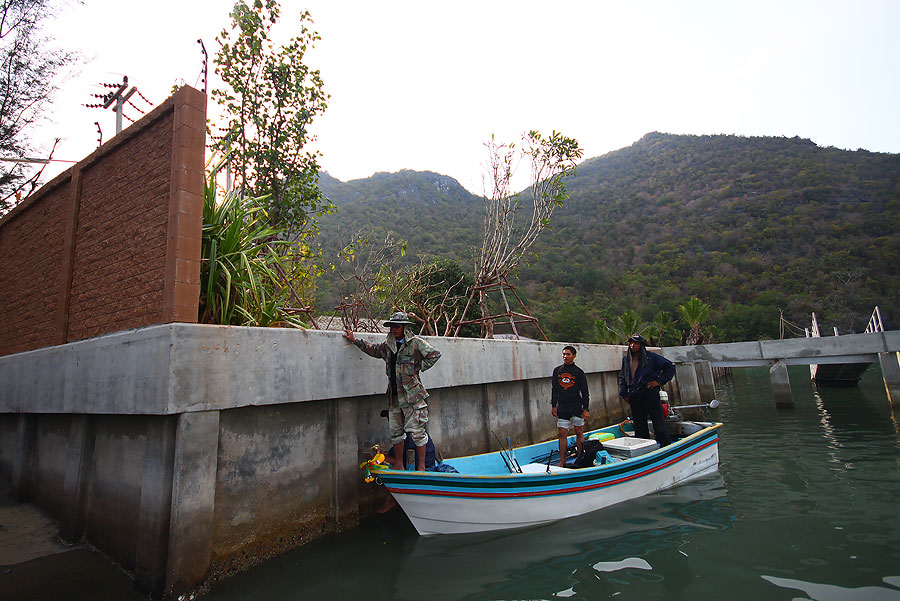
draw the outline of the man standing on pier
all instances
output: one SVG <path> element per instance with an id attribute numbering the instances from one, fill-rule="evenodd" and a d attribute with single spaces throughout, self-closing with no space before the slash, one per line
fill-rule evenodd
<path id="1" fill-rule="evenodd" d="M 389 430 L 394 452 L 394 469 L 404 470 L 404 441 L 408 433 L 416 447 L 416 470 L 425 471 L 426 446 L 429 439 L 425 426 L 428 420 L 427 391 L 421 383 L 419 373 L 432 367 L 440 357 L 440 352 L 421 338 L 414 335 L 409 327 L 413 325 L 406 312 L 396 312 L 383 325 L 391 329 L 384 342 L 378 344 L 372 344 L 356 339 L 352 331 L 345 329 L 344 337 L 370 356 L 383 359 L 386 363 Z"/>
<path id="2" fill-rule="evenodd" d="M 620 396 L 630 404 L 635 436 L 639 438 L 650 439 L 647 422 L 648 416 L 653 424 L 655 437 L 661 448 L 670 444 L 671 440 L 662 410 L 660 399 L 660 388 L 674 377 L 675 367 L 672 362 L 658 354 L 646 350 L 646 340 L 639 334 L 633 334 L 628 340 L 628 350 L 622 360 L 622 365 L 618 379 Z"/>
<path id="3" fill-rule="evenodd" d="M 579 458 L 582 454 L 584 439 L 584 425 L 589 416 L 588 406 L 589 402 L 589 394 L 586 377 L 583 371 L 574 363 L 577 352 L 574 346 L 567 345 L 562 349 L 563 364 L 555 368 L 552 375 L 551 392 L 552 415 L 557 418 L 560 457 L 558 466 L 565 467 L 569 430 L 574 429 L 576 436 L 576 444 Z"/>

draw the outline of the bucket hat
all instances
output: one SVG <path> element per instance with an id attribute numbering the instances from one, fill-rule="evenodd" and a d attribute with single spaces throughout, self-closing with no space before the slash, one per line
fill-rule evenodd
<path id="1" fill-rule="evenodd" d="M 390 319 L 384 322 L 382 326 L 388 327 L 396 325 L 414 325 L 412 321 L 410 321 L 407 313 L 403 312 L 396 312 L 391 315 Z"/>

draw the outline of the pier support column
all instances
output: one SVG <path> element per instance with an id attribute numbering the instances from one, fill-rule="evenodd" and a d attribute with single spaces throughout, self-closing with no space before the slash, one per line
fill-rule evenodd
<path id="1" fill-rule="evenodd" d="M 793 408 L 794 403 L 787 366 L 784 360 L 777 360 L 774 365 L 770 368 L 770 375 L 776 407 L 783 408 Z"/>
<path id="2" fill-rule="evenodd" d="M 37 423 L 36 416 L 31 414 L 19 414 L 18 419 L 16 444 L 13 457 L 11 475 L 11 486 L 13 495 L 17 500 L 24 501 L 30 500 L 33 475 L 33 465 Z"/>
<path id="3" fill-rule="evenodd" d="M 166 582 L 167 556 L 169 545 L 169 528 L 172 504 L 173 471 L 177 416 L 150 416 L 148 420 L 145 440 L 144 459 L 137 529 L 137 543 L 134 578 L 136 590 L 149 594 L 152 599 L 162 599 Z"/>
<path id="4" fill-rule="evenodd" d="M 205 581 L 211 565 L 213 522 L 215 506 L 216 474 L 220 415 L 218 411 L 179 413 L 176 427 L 171 510 L 169 526 L 166 588 L 165 597 L 174 599 Z"/>
<path id="5" fill-rule="evenodd" d="M 701 402 L 701 397 L 697 374 L 693 364 L 688 363 L 686 364 L 676 364 L 676 375 L 675 377 L 677 381 L 681 404 L 696 404 Z"/>
<path id="6" fill-rule="evenodd" d="M 85 514 L 85 492 L 89 478 L 89 473 L 94 444 L 93 435 L 93 416 L 75 415 L 71 417 L 66 460 L 66 469 L 63 486 L 63 497 L 71 500 L 62 507 L 60 519 L 60 537 L 69 544 L 79 543 L 84 535 Z"/>
<path id="7" fill-rule="evenodd" d="M 900 360 L 900 356 L 897 352 L 879 353 L 879 361 L 888 398 L 892 406 L 896 407 L 900 407 Z"/>
<path id="8" fill-rule="evenodd" d="M 602 390 L 602 402 L 604 403 L 606 414 L 606 423 L 615 423 L 624 419 L 631 412 L 626 409 L 629 405 L 623 401 L 619 395 L 618 378 L 618 373 L 603 373 L 598 376 L 601 382 L 600 390 Z"/>
<path id="9" fill-rule="evenodd" d="M 694 364 L 698 383 L 701 402 L 708 402 L 716 398 L 716 392 L 713 372 L 710 362 L 706 361 L 701 361 Z"/>
<path id="10" fill-rule="evenodd" d="M 356 406 L 352 399 L 335 399 L 328 402 L 332 416 L 330 427 L 332 433 L 333 447 L 331 451 L 332 498 L 328 517 L 335 531 L 342 531 L 359 523 L 359 488 L 357 480 L 359 471 L 358 465 L 359 443 L 356 425 Z"/>

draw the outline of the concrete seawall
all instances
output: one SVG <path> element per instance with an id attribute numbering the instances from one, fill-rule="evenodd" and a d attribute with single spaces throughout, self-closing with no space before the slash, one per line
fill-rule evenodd
<path id="1" fill-rule="evenodd" d="M 383 363 L 364 355 L 335 332 L 170 324 L 135 330 L 0 358 L 0 475 L 10 481 L 15 496 L 38 504 L 60 521 L 61 537 L 70 541 L 88 540 L 133 574 L 137 589 L 171 599 L 211 579 L 221 578 L 326 533 L 353 526 L 382 500 L 380 487 L 363 483 L 358 465 L 372 444 L 386 441 Z M 444 338 L 428 338 L 443 353 L 440 361 L 421 378 L 431 394 L 429 431 L 445 457 L 492 449 L 490 429 L 521 444 L 555 437 L 556 425 L 549 412 L 550 372 L 560 361 L 562 343 Z M 618 399 L 616 377 L 623 347 L 580 344 L 577 363 L 587 374 L 592 397 L 590 426 L 597 427 L 622 420 L 627 411 Z"/>

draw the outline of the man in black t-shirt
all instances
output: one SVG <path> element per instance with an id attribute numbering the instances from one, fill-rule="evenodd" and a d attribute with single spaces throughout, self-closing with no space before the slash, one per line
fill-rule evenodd
<path id="1" fill-rule="evenodd" d="M 560 455 L 559 466 L 564 467 L 566 458 L 569 430 L 575 429 L 578 456 L 582 454 L 584 438 L 584 425 L 589 416 L 588 406 L 589 402 L 589 395 L 585 373 L 574 363 L 577 352 L 573 346 L 568 345 L 563 348 L 563 364 L 555 368 L 552 375 L 552 392 L 551 397 L 552 413 L 557 419 Z"/>

